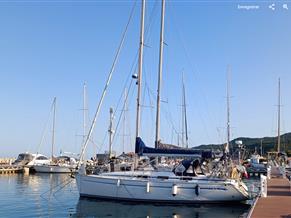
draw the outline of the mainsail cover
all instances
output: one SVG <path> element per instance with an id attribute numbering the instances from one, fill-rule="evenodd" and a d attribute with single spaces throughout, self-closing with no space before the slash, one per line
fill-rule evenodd
<path id="1" fill-rule="evenodd" d="M 171 149 L 167 148 L 155 148 L 147 147 L 140 137 L 138 137 L 136 138 L 135 149 L 135 153 L 139 155 L 140 156 L 146 155 L 147 156 L 184 156 L 199 157 L 207 159 L 213 157 L 213 152 L 211 151 L 202 150 L 198 149 L 194 149 L 176 148 Z"/>

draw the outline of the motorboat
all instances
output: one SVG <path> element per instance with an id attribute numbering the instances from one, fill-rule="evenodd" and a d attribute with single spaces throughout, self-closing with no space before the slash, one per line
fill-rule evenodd
<path id="1" fill-rule="evenodd" d="M 32 160 L 26 165 L 29 167 L 33 167 L 39 165 L 49 164 L 51 160 L 46 156 L 41 154 L 35 154 L 32 156 L 34 156 Z"/>
<path id="2" fill-rule="evenodd" d="M 267 175 L 267 160 L 258 154 L 253 154 L 246 165 L 246 169 L 249 175 L 252 176 L 258 176 L 262 174 L 263 175 Z"/>
<path id="3" fill-rule="evenodd" d="M 44 155 L 40 154 L 36 154 L 25 152 L 27 153 L 20 153 L 17 158 L 12 164 L 15 165 L 19 165 L 24 166 L 31 167 L 35 165 L 49 164 L 50 162 L 49 158 Z"/>
<path id="4" fill-rule="evenodd" d="M 16 165 L 21 166 L 19 165 L 23 166 L 26 165 L 34 159 L 34 154 L 32 154 L 27 152 L 25 153 L 20 153 L 17 158 L 13 163 L 12 161 L 12 165 Z"/>

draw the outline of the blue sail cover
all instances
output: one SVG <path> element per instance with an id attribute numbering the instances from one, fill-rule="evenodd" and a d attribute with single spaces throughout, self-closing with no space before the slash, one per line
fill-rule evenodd
<path id="1" fill-rule="evenodd" d="M 180 149 L 164 149 L 147 147 L 140 137 L 138 137 L 136 138 L 135 149 L 135 153 L 139 155 L 140 156 L 144 155 L 149 156 L 192 156 L 204 158 L 211 158 L 214 156 L 213 155 L 212 151 L 199 150 L 179 148 Z"/>

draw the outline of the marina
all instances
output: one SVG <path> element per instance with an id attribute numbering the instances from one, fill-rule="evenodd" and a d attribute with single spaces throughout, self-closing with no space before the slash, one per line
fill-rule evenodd
<path id="1" fill-rule="evenodd" d="M 0 189 L 1 195 L 0 204 L 1 208 L 0 213 L 0 217 L 6 217 L 8 213 L 10 217 L 95 217 L 102 218 L 111 217 L 134 218 L 142 217 L 159 218 L 168 218 L 209 217 L 215 216 L 219 218 L 230 218 L 239 217 L 247 213 L 249 206 L 244 204 L 226 205 L 190 205 L 192 206 L 182 205 L 142 204 L 125 202 L 94 200 L 86 198 L 79 198 L 79 194 L 77 189 L 75 180 L 65 174 L 36 174 L 27 176 L 23 174 L 0 175 Z"/>
<path id="2" fill-rule="evenodd" d="M 125 1 L 34 0 L 30 1 L 0 1 L 0 53 L 1 97 L 0 118 L 0 217 L 41 217 L 158 218 L 291 218 L 291 131 L 290 101 L 291 37 L 291 28 L 287 3 L 270 4 L 265 1 L 258 2 L 258 6 L 240 5 L 250 3 L 227 1 L 216 2 L 208 1 L 135 0 Z"/>
<path id="3" fill-rule="evenodd" d="M 267 180 L 267 193 L 265 197 L 260 191 L 260 180 L 251 180 L 250 183 L 246 181 L 249 188 L 251 189 L 253 185 L 258 186 L 257 195 L 257 199 L 247 204 L 214 204 L 216 205 L 203 204 L 185 205 L 181 203 L 177 205 L 153 204 L 143 204 L 127 202 L 122 203 L 114 201 L 95 200 L 90 198 L 83 197 L 79 198 L 79 193 L 77 187 L 76 180 L 65 174 L 45 174 L 41 173 L 31 174 L 25 174 L 21 173 L 15 174 L 4 174 L 0 175 L 1 192 L 8 201 L 1 201 L 0 205 L 2 209 L 0 213 L 0 216 L 4 215 L 6 211 L 10 210 L 10 205 L 9 201 L 16 202 L 17 198 L 19 202 L 23 198 L 30 198 L 26 203 L 22 203 L 22 207 L 9 213 L 13 216 L 20 216 L 23 210 L 29 210 L 28 216 L 57 216 L 84 217 L 82 216 L 106 217 L 110 215 L 114 217 L 119 217 L 118 214 L 122 214 L 122 217 L 144 217 L 145 213 L 152 217 L 169 217 L 169 218 L 194 216 L 199 217 L 210 217 L 214 216 L 213 211 L 214 209 L 216 217 L 289 217 L 291 212 L 290 205 L 291 193 L 290 182 L 282 173 L 278 167 L 273 167 L 270 175 L 270 179 Z M 36 211 L 28 209 L 36 207 Z M 58 209 L 60 206 L 62 210 Z"/>

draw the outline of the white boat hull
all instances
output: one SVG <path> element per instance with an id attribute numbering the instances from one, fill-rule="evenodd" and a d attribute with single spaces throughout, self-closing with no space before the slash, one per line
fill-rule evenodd
<path id="1" fill-rule="evenodd" d="M 33 167 L 35 171 L 35 172 L 42 173 L 68 173 L 75 172 L 75 168 L 73 167 L 67 166 L 51 165 L 37 165 L 33 166 Z"/>
<path id="2" fill-rule="evenodd" d="M 157 178 L 150 179 L 134 178 L 125 178 L 114 176 L 92 175 L 82 175 L 78 174 L 76 177 L 80 196 L 93 197 L 93 198 L 108 199 L 132 201 L 156 202 L 175 203 L 215 203 L 224 202 L 243 201 L 248 199 L 247 192 L 243 193 L 239 189 L 231 180 L 223 180 L 195 179 L 191 180 L 167 179 L 168 180 Z"/>

